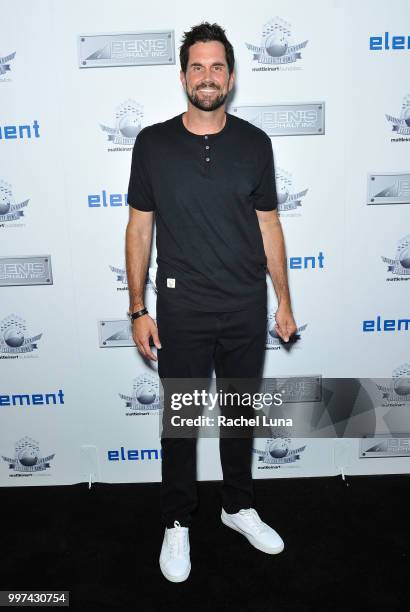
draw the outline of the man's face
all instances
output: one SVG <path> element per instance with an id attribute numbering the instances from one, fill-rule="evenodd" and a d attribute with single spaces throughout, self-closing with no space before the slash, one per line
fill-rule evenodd
<path id="1" fill-rule="evenodd" d="M 209 111 L 215 110 L 224 104 L 228 94 L 232 89 L 234 81 L 234 72 L 230 76 L 225 54 L 225 49 L 222 43 L 218 41 L 210 41 L 208 42 L 198 42 L 191 46 L 189 50 L 189 57 L 186 74 L 180 71 L 180 78 L 191 104 L 200 110 Z"/>

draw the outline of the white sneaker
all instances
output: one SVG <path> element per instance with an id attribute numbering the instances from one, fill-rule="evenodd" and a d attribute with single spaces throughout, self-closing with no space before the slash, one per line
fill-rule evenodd
<path id="1" fill-rule="evenodd" d="M 178 521 L 174 521 L 174 528 L 166 528 L 163 541 L 159 562 L 162 573 L 169 581 L 176 582 L 181 582 L 187 579 L 191 570 L 190 555 L 189 532 L 188 527 L 182 527 Z"/>
<path id="2" fill-rule="evenodd" d="M 254 547 L 263 552 L 270 554 L 276 554 L 281 552 L 284 548 L 284 542 L 277 532 L 261 520 L 256 510 L 252 508 L 240 510 L 238 513 L 228 515 L 222 507 L 221 520 L 225 525 L 243 534 Z"/>

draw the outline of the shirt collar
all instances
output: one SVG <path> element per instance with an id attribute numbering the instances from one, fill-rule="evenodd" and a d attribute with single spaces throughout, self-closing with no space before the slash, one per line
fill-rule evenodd
<path id="1" fill-rule="evenodd" d="M 182 113 L 177 116 L 177 121 L 180 132 L 193 139 L 199 141 L 208 140 L 212 141 L 227 133 L 230 129 L 231 125 L 231 116 L 229 113 L 225 113 L 226 119 L 224 127 L 220 131 L 216 133 L 207 134 L 203 134 L 199 135 L 189 131 L 185 126 L 182 118 L 184 113 Z M 204 137 L 207 136 L 207 138 Z"/>

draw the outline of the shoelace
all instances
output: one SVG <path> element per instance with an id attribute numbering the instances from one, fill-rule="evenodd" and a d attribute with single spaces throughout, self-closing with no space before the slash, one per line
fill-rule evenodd
<path id="1" fill-rule="evenodd" d="M 265 526 L 263 522 L 254 508 L 250 508 L 248 509 L 240 509 L 239 513 L 242 517 L 246 519 L 251 528 L 255 529 L 255 531 L 260 532 L 264 530 Z"/>
<path id="2" fill-rule="evenodd" d="M 185 534 L 184 530 L 178 521 L 174 521 L 174 528 L 167 530 L 167 541 L 169 552 L 171 557 L 176 558 L 182 556 L 185 546 Z"/>

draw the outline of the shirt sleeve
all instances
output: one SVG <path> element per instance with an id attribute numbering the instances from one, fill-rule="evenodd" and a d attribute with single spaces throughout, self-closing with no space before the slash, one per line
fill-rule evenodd
<path id="1" fill-rule="evenodd" d="M 268 211 L 276 209 L 278 205 L 277 196 L 275 174 L 272 146 L 270 138 L 267 135 L 262 146 L 262 154 L 260 157 L 261 177 L 258 185 L 252 194 L 254 203 L 255 210 Z"/>
<path id="2" fill-rule="evenodd" d="M 146 128 L 143 128 L 138 134 L 133 148 L 130 177 L 128 191 L 128 204 L 133 208 L 144 211 L 154 211 L 156 207 L 153 195 L 151 180 L 148 164 L 147 150 L 145 144 Z"/>

